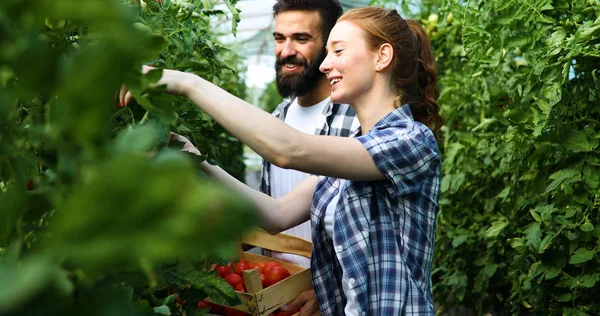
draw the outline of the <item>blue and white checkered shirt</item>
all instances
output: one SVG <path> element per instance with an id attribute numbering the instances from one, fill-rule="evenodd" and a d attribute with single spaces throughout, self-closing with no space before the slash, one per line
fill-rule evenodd
<path id="1" fill-rule="evenodd" d="M 349 287 L 355 292 L 359 315 L 433 315 L 431 273 L 440 188 L 441 160 L 435 136 L 425 125 L 414 121 L 408 105 L 404 105 L 384 117 L 365 135 L 357 137 L 371 155 L 377 167 L 388 179 L 380 181 L 345 181 L 334 217 L 334 229 L 333 242 L 327 235 L 324 228 L 323 217 L 329 203 L 338 191 L 333 183 L 340 180 L 329 177 L 321 177 L 315 192 L 311 213 L 313 232 L 313 253 L 311 264 L 314 286 L 323 315 L 343 315 L 346 301 L 342 288 L 342 271 L 347 275 Z M 341 262 L 336 257 L 336 252 L 341 253 Z"/>
<path id="2" fill-rule="evenodd" d="M 340 136 L 344 137 L 353 136 L 360 132 L 360 124 L 352 107 L 347 104 L 335 104 L 330 100 L 324 108 L 322 113 L 325 117 L 325 122 L 323 127 L 315 130 L 314 134 L 319 135 Z M 263 159 L 261 175 L 260 191 L 268 195 L 271 195 L 270 180 L 270 163 Z M 271 114 L 282 120 L 285 120 L 289 107 L 292 103 L 293 99 L 289 100 L 283 100 Z"/>

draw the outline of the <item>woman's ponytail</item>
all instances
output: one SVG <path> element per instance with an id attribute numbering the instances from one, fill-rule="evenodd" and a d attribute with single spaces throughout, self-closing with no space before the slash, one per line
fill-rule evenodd
<path id="1" fill-rule="evenodd" d="M 429 39 L 425 31 L 418 21 L 406 19 L 406 21 L 414 38 L 418 55 L 418 60 L 419 64 L 418 71 L 418 80 L 420 93 L 421 95 L 418 102 L 410 107 L 415 120 L 427 125 L 437 136 L 437 132 L 443 124 L 443 120 L 439 113 L 439 106 L 436 101 L 439 96 L 437 84 L 437 72 L 435 68 L 435 63 Z"/>

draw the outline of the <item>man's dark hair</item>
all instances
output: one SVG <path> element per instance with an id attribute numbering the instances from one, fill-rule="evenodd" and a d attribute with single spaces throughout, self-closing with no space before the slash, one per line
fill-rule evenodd
<path id="1" fill-rule="evenodd" d="M 321 19 L 321 29 L 323 37 L 323 43 L 326 43 L 330 32 L 337 20 L 343 13 L 343 8 L 338 0 L 277 0 L 273 7 L 273 16 L 276 17 L 279 13 L 289 11 L 318 11 Z"/>

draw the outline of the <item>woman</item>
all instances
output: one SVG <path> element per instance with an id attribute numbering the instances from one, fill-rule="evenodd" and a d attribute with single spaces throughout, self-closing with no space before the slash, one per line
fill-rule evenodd
<path id="1" fill-rule="evenodd" d="M 248 104 L 193 74 L 165 70 L 159 84 L 165 84 L 169 92 L 186 96 L 233 134 L 266 159 L 283 168 L 291 168 L 323 176 L 312 176 L 283 198 L 276 200 L 247 187 L 216 167 L 204 164 L 207 174 L 231 186 L 249 198 L 257 205 L 264 220 L 263 227 L 274 234 L 305 221 L 310 217 L 313 229 L 313 257 L 311 263 L 313 282 L 321 312 L 326 315 L 374 315 L 433 314 L 433 308 L 430 276 L 438 208 L 441 162 L 434 132 L 441 126 L 437 99 L 436 76 L 428 38 L 417 22 L 403 20 L 395 10 L 368 7 L 352 10 L 343 15 L 331 32 L 327 45 L 328 55 L 319 69 L 328 75 L 332 88 L 331 99 L 337 103 L 349 103 L 356 111 L 361 124 L 361 136 L 346 138 L 301 134 L 258 108 Z M 127 103 L 132 96 L 124 88 L 121 92 L 121 100 Z M 178 138 L 186 142 L 185 150 L 198 152 L 185 138 Z"/>

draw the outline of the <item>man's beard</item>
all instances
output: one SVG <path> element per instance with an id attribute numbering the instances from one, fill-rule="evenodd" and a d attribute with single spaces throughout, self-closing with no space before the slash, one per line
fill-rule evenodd
<path id="1" fill-rule="evenodd" d="M 276 74 L 276 83 L 278 91 L 283 98 L 302 96 L 306 94 L 315 88 L 321 78 L 324 74 L 320 72 L 319 67 L 326 56 L 326 52 L 324 48 L 314 62 L 309 65 L 305 59 L 294 56 L 278 59 L 275 64 Z M 282 70 L 286 63 L 296 64 L 302 66 L 302 73 L 285 74 Z"/>

